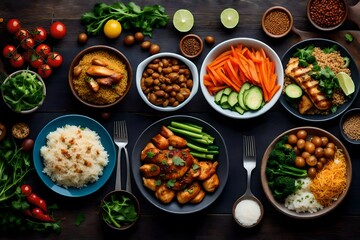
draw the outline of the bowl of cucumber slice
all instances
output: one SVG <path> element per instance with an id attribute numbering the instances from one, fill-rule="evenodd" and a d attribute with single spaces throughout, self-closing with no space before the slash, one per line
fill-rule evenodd
<path id="1" fill-rule="evenodd" d="M 218 112 L 228 117 L 238 119 L 247 119 L 259 116 L 271 109 L 280 98 L 283 87 L 284 78 L 283 67 L 280 59 L 276 52 L 270 47 L 264 43 L 258 40 L 250 38 L 233 38 L 220 43 L 211 50 L 205 58 L 200 69 L 200 87 L 203 94 L 208 103 Z"/>

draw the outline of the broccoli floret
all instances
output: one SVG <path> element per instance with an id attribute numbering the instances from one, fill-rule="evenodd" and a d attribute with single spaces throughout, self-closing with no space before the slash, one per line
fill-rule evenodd
<path id="1" fill-rule="evenodd" d="M 277 201 L 281 201 L 281 202 L 285 200 L 287 196 L 294 193 L 297 189 L 296 181 L 294 178 L 286 176 L 278 176 L 280 177 L 276 177 L 273 181 L 269 182 L 269 186 L 272 191 L 274 197 Z"/>

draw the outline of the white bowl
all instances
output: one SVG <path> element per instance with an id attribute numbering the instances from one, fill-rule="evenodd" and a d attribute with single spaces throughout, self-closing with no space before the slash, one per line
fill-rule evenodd
<path id="1" fill-rule="evenodd" d="M 193 62 L 182 56 L 178 54 L 167 52 L 159 53 L 151 56 L 142 61 L 138 66 L 136 72 L 136 86 L 139 94 L 145 103 L 155 110 L 169 112 L 178 110 L 185 106 L 195 95 L 197 93 L 199 86 L 199 82 L 198 71 L 196 66 Z M 144 93 L 141 88 L 141 83 L 142 75 L 145 69 L 150 62 L 157 58 L 162 58 L 167 57 L 175 58 L 183 62 L 188 67 L 191 72 L 192 76 L 193 84 L 191 91 L 190 96 L 178 105 L 176 107 L 170 106 L 165 107 L 152 104 Z"/>
<path id="2" fill-rule="evenodd" d="M 200 84 L 201 90 L 204 96 L 207 101 L 215 110 L 224 115 L 231 118 L 240 119 L 246 119 L 253 118 L 259 116 L 263 114 L 273 107 L 280 97 L 282 91 L 284 79 L 284 72 L 282 64 L 280 58 L 274 50 L 264 43 L 258 40 L 250 38 L 233 38 L 235 39 L 230 39 L 223 42 L 214 47 L 207 55 L 204 60 L 200 70 Z M 204 76 L 207 72 L 206 69 L 207 65 L 211 62 L 218 56 L 225 51 L 229 50 L 232 46 L 236 46 L 241 43 L 243 46 L 251 48 L 258 49 L 262 48 L 270 59 L 272 61 L 275 63 L 275 70 L 277 77 L 277 82 L 280 86 L 280 88 L 269 102 L 264 105 L 263 107 L 256 111 L 245 111 L 242 115 L 235 111 L 230 110 L 221 108 L 222 107 L 214 102 L 214 96 L 210 95 L 203 81 Z"/>
<path id="3" fill-rule="evenodd" d="M 42 84 L 43 88 L 43 92 L 44 96 L 46 96 L 46 86 L 41 76 L 37 73 L 33 71 L 26 69 L 24 70 L 19 70 L 10 74 L 4 81 L 3 85 L 4 84 L 12 78 L 12 77 L 22 73 L 23 72 L 27 72 L 37 76 L 38 82 L 39 80 Z M 3 91 L 5 90 L 2 90 L 1 92 L 4 101 L 9 108 L 15 112 L 23 114 L 31 113 L 37 110 L 43 103 L 45 99 L 45 97 L 44 98 L 41 102 L 39 102 L 37 106 L 31 109 L 24 110 L 18 111 L 12 108 L 12 106 L 4 99 L 4 95 Z"/>

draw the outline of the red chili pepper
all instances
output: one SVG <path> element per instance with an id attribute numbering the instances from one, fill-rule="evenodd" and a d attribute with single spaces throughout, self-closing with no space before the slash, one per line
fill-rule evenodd
<path id="1" fill-rule="evenodd" d="M 32 189 L 30 185 L 24 184 L 21 186 L 21 190 L 24 196 L 28 196 L 32 193 Z"/>
<path id="2" fill-rule="evenodd" d="M 27 201 L 32 204 L 40 208 L 45 212 L 49 211 L 47 209 L 47 207 L 46 202 L 35 194 L 36 193 L 32 193 L 28 196 L 27 197 Z"/>
<path id="3" fill-rule="evenodd" d="M 55 220 L 49 215 L 44 213 L 42 209 L 38 208 L 34 208 L 31 213 L 32 213 L 32 216 L 37 219 L 45 222 L 55 222 Z"/>
<path id="4" fill-rule="evenodd" d="M 29 216 L 33 216 L 31 210 L 30 209 L 26 209 L 24 212 L 25 214 Z"/>

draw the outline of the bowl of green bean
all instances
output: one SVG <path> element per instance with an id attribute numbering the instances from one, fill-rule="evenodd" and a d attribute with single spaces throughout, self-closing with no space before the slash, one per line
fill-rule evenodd
<path id="1" fill-rule="evenodd" d="M 44 82 L 40 75 L 30 70 L 26 69 L 17 71 L 9 75 L 0 86 L 1 90 L 2 97 L 4 101 L 9 108 L 15 112 L 24 114 L 33 112 L 37 110 L 43 103 L 45 99 L 46 93 L 46 87 Z"/>

